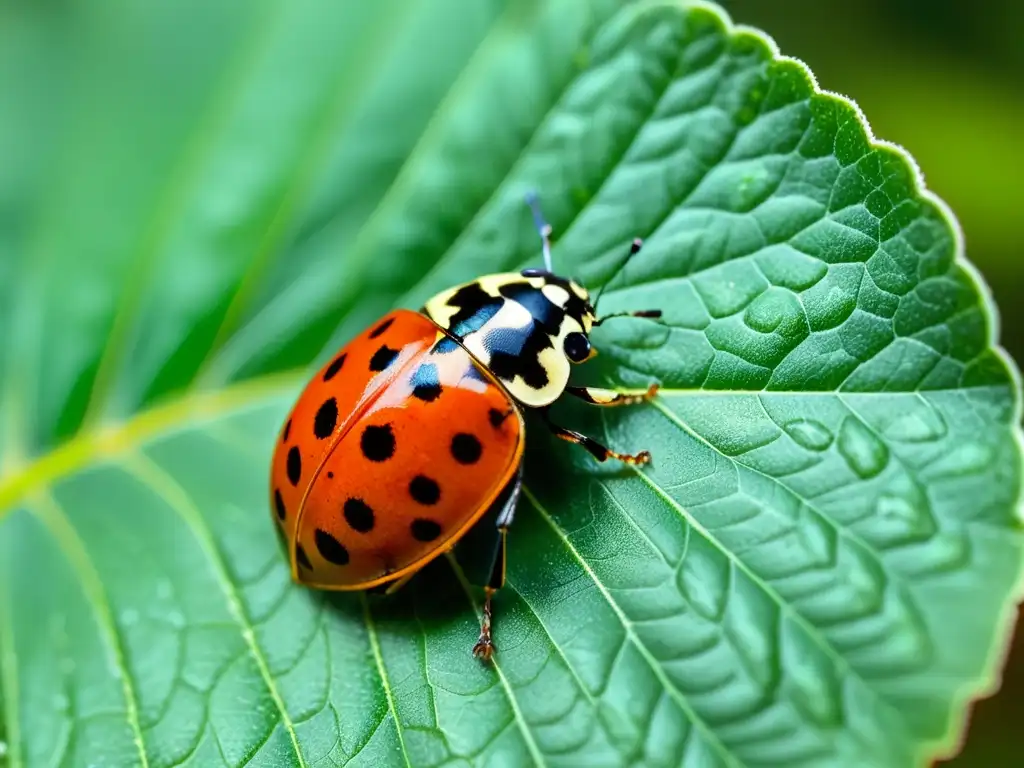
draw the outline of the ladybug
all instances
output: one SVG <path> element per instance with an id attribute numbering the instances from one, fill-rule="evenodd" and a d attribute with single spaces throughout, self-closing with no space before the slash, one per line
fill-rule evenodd
<path id="1" fill-rule="evenodd" d="M 552 423 L 547 408 L 565 392 L 597 406 L 627 405 L 654 397 L 656 385 L 640 396 L 606 389 L 568 386 L 570 366 L 596 355 L 588 336 L 594 327 L 615 316 L 660 318 L 659 310 L 618 313 L 599 318 L 587 290 L 577 282 L 555 274 L 551 267 L 550 226 L 543 221 L 535 196 L 527 198 L 541 238 L 545 269 L 488 275 L 436 294 L 419 312 L 401 309 L 389 313 L 343 347 L 309 381 L 280 431 L 272 461 L 270 489 L 272 515 L 287 546 L 293 581 L 323 590 L 396 590 L 436 557 L 449 551 L 490 511 L 497 528 L 479 638 L 472 653 L 485 660 L 492 656 L 491 598 L 505 581 L 505 543 L 521 487 L 525 432 L 524 409 L 535 410 L 555 436 L 584 447 L 600 462 L 611 458 L 637 466 L 651 461 L 647 450 L 633 455 L 614 452 L 592 438 Z M 641 241 L 634 240 L 626 259 L 640 251 Z"/>

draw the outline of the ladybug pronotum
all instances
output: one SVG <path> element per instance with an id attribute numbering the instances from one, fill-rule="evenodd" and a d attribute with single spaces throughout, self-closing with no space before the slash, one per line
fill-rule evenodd
<path id="1" fill-rule="evenodd" d="M 436 294 L 420 312 L 394 310 L 343 347 L 308 383 L 279 433 L 271 469 L 271 508 L 288 549 L 293 580 L 310 587 L 329 590 L 397 589 L 433 559 L 449 550 L 489 511 L 498 526 L 480 634 L 472 653 L 486 660 L 492 656 L 491 597 L 505 582 L 505 536 L 512 521 L 521 484 L 525 429 L 523 409 L 535 409 L 556 436 L 585 448 L 600 462 L 610 458 L 638 466 L 651 460 L 646 451 L 633 455 L 616 453 L 590 437 L 551 423 L 547 408 L 565 392 L 597 406 L 629 405 L 654 396 L 655 385 L 642 395 L 628 395 L 606 389 L 567 386 L 571 364 L 584 362 L 595 354 L 588 337 L 593 328 L 612 317 L 661 317 L 658 310 L 614 314 L 598 318 L 585 287 L 552 272 L 550 231 L 532 197 L 529 201 L 541 237 L 545 268 L 490 275 Z M 634 240 L 626 259 L 640 251 L 641 242 Z"/>

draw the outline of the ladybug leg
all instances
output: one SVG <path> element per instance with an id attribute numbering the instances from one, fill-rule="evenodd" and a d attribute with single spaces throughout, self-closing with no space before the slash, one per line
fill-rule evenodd
<path id="1" fill-rule="evenodd" d="M 627 394 L 608 389 L 589 387 L 578 387 L 570 386 L 566 388 L 566 392 L 590 404 L 601 406 L 615 406 L 630 405 L 647 401 L 653 399 L 659 388 L 659 384 L 651 384 L 647 391 L 641 394 Z"/>
<path id="2" fill-rule="evenodd" d="M 589 452 L 599 461 L 603 462 L 610 458 L 615 459 L 630 465 L 643 465 L 650 462 L 651 456 L 647 450 L 634 455 L 617 453 L 593 439 L 581 433 L 561 427 L 551 422 L 546 409 L 539 412 L 550 430 L 556 437 L 581 446 Z"/>
<path id="3" fill-rule="evenodd" d="M 507 498 L 503 502 L 496 521 L 499 539 L 495 552 L 490 575 L 485 591 L 485 600 L 482 613 L 480 635 L 473 649 L 473 655 L 485 661 L 491 660 L 495 649 L 491 635 L 492 617 L 492 596 L 504 585 L 506 578 L 506 546 L 508 529 L 513 520 L 521 487 L 523 469 L 521 464 L 516 478 L 511 482 Z"/>
<path id="4" fill-rule="evenodd" d="M 484 661 L 490 661 L 494 653 L 495 647 L 493 643 L 491 634 L 492 616 L 492 597 L 496 589 L 489 586 L 485 588 L 485 599 L 481 622 L 481 628 L 477 643 L 474 646 L 472 650 L 474 656 Z"/>

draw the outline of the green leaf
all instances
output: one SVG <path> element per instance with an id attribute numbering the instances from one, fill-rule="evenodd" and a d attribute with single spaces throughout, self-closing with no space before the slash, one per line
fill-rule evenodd
<path id="1" fill-rule="evenodd" d="M 713 6 L 677 3 L 404 1 L 336 4 L 267 0 L 261 3 L 180 3 L 114 11 L 95 4 L 59 13 L 25 2 L 0 8 L 0 158 L 0 584 L 0 763 L 18 765 L 402 765 L 917 766 L 956 748 L 970 699 L 993 691 L 1021 580 L 1018 374 L 996 345 L 994 310 L 964 257 L 955 222 L 899 149 L 875 141 L 852 104 L 819 91 L 802 64 L 779 56 L 762 33 L 732 27 Z M 663 388 L 652 404 L 609 412 L 559 405 L 559 418 L 624 450 L 651 449 L 652 468 L 603 466 L 530 423 L 525 493 L 509 541 L 509 585 L 495 599 L 496 665 L 472 659 L 481 592 L 441 558 L 394 597 L 320 594 L 292 585 L 272 527 L 265 485 L 275 431 L 312 367 L 392 305 L 415 308 L 435 291 L 479 274 L 538 264 L 539 246 L 522 199 L 534 187 L 555 230 L 555 265 L 595 287 L 614 279 L 601 309 L 663 308 L 664 323 L 626 319 L 594 333 L 602 356 L 579 371 L 580 381 L 638 390 L 657 380 Z M 642 253 L 617 269 L 632 237 L 646 238 Z"/>

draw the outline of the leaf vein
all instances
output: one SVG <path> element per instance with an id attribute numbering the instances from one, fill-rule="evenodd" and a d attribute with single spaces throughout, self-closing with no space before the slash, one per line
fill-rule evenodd
<path id="1" fill-rule="evenodd" d="M 136 451 L 124 457 L 120 466 L 127 472 L 167 503 L 168 507 L 177 513 L 192 533 L 208 560 L 227 603 L 230 612 L 235 620 L 249 654 L 255 663 L 266 688 L 278 712 L 281 722 L 289 737 L 300 768 L 307 768 L 298 740 L 295 729 L 274 678 L 270 672 L 267 660 L 257 641 L 253 625 L 247 615 L 240 596 L 229 574 L 211 530 L 185 489 L 154 460 L 143 453 Z"/>
<path id="2" fill-rule="evenodd" d="M 306 199 L 313 188 L 324 159 L 330 152 L 332 139 L 340 133 L 336 125 L 350 118 L 358 99 L 373 80 L 364 74 L 379 69 L 375 62 L 391 47 L 385 44 L 384 29 L 374 29 L 373 35 L 364 35 L 361 41 L 363 46 L 357 55 L 357 64 L 339 68 L 339 75 L 334 84 L 334 92 L 314 135 L 307 143 L 308 151 L 295 165 L 296 171 L 285 189 L 261 239 L 257 244 L 248 266 L 242 275 L 208 351 L 193 380 L 194 385 L 204 382 L 204 372 L 223 344 L 236 329 L 235 324 L 246 308 L 249 297 L 261 276 L 271 264 L 286 235 L 298 208 Z M 361 73 L 356 79 L 355 95 L 342 85 L 347 84 L 352 73 Z"/>
<path id="3" fill-rule="evenodd" d="M 100 418 L 121 358 L 126 351 L 131 324 L 137 320 L 139 310 L 145 307 L 144 290 L 159 256 L 170 241 L 174 225 L 193 196 L 191 192 L 201 182 L 201 170 L 214 146 L 214 138 L 225 129 L 231 109 L 243 93 L 241 77 L 266 49 L 276 17 L 288 4 L 279 1 L 275 12 L 258 14 L 258 29 L 228 68 L 228 73 L 210 100 L 211 107 L 198 122 L 199 126 L 188 141 L 176 169 L 155 206 L 133 258 L 136 265 L 123 291 L 101 353 L 81 427 L 87 429 Z"/>
<path id="4" fill-rule="evenodd" d="M 668 677 L 660 664 L 636 633 L 632 623 L 583 557 L 532 492 L 524 485 L 523 494 L 563 543 L 567 550 L 586 572 L 619 620 L 623 627 L 627 636 L 650 667 L 666 692 L 667 691 L 695 728 L 700 731 L 705 743 L 721 757 L 726 765 L 740 768 L 744 765 L 724 744 L 710 726 L 697 712 L 687 698 Z"/>
<path id="5" fill-rule="evenodd" d="M 427 630 L 418 611 L 414 611 L 415 619 L 420 632 L 423 662 L 424 679 L 430 695 L 431 709 L 434 720 L 434 727 L 439 734 L 449 754 L 453 754 L 448 732 L 441 723 L 437 703 L 436 686 L 430 676 L 430 670 L 427 641 L 428 635 Z"/>
<path id="6" fill-rule="evenodd" d="M 149 764 L 139 719 L 138 699 L 126 662 L 123 639 L 116 626 L 108 599 L 101 579 L 83 542 L 60 505 L 48 489 L 41 489 L 29 499 L 28 508 L 47 528 L 79 577 L 82 589 L 92 610 L 98 626 L 108 645 L 119 673 L 125 704 L 127 722 L 143 768 L 148 768 Z"/>
<path id="7" fill-rule="evenodd" d="M 421 286 L 428 282 L 431 276 L 441 270 L 446 263 L 451 261 L 453 252 L 465 238 L 474 225 L 498 197 L 508 181 L 522 164 L 537 140 L 542 130 L 561 105 L 567 92 L 575 81 L 574 76 L 558 87 L 558 94 L 544 114 L 537 122 L 534 129 L 488 197 L 479 205 L 466 223 L 460 228 L 459 233 L 443 250 L 430 268 L 407 289 L 400 302 L 404 301 L 419 290 Z M 607 22 L 596 27 L 588 39 L 588 44 L 594 40 L 606 26 Z M 632 145 L 630 141 L 625 151 L 613 162 L 617 166 Z M 647 122 L 645 118 L 637 129 L 637 134 Z"/>
<path id="8" fill-rule="evenodd" d="M 8 752 L 7 756 L 10 762 L 10 768 L 21 768 L 23 761 L 21 752 L 20 721 L 18 711 L 20 703 L 18 664 L 13 627 L 11 605 L 11 587 L 6 562 L 2 562 L 3 571 L 0 586 L 3 590 L 0 594 L 0 687 L 3 693 L 2 700 Z"/>
<path id="9" fill-rule="evenodd" d="M 754 584 L 758 586 L 804 633 L 817 646 L 843 671 L 861 681 L 890 712 L 897 717 L 902 727 L 906 730 L 906 722 L 896 707 L 882 696 L 842 654 L 818 626 L 813 623 L 794 606 L 782 598 L 778 591 L 733 551 L 728 548 L 708 529 L 701 524 L 691 513 L 645 473 L 636 469 L 632 470 L 667 503 L 679 513 L 688 524 L 719 551 Z M 806 505 L 809 510 L 873 559 L 887 576 L 891 578 L 890 570 L 886 568 L 878 553 L 853 532 L 841 526 L 832 518 L 822 512 L 813 504 L 782 481 L 736 458 L 726 455 L 669 409 L 655 400 L 651 403 L 670 421 L 688 434 L 709 447 L 735 466 L 740 466 L 782 487 Z"/>
<path id="10" fill-rule="evenodd" d="M 410 168 L 427 150 L 423 148 L 435 140 L 435 134 L 440 135 L 441 116 L 454 109 L 453 103 L 460 92 L 462 82 L 468 78 L 475 61 L 484 58 L 484 54 L 489 52 L 504 24 L 499 20 L 491 29 L 470 55 L 466 63 L 440 101 L 416 143 L 408 153 L 405 160 L 375 206 L 353 237 L 346 266 L 348 276 L 343 285 L 356 285 L 359 281 L 352 278 L 364 267 L 372 254 L 371 250 L 362 246 L 393 197 L 411 172 Z M 244 337 L 270 309 L 278 303 L 288 303 L 290 291 L 279 293 L 275 302 L 262 308 L 237 329 L 233 339 L 227 339 L 219 352 L 223 352 Z M 340 316 L 345 316 L 359 293 L 353 291 L 335 311 Z M 229 373 L 224 375 L 225 381 L 230 377 Z M 212 349 L 210 363 L 212 368 Z"/>
<path id="11" fill-rule="evenodd" d="M 592 707 L 596 706 L 596 700 L 591 692 L 581 679 L 577 670 L 570 662 L 559 643 L 554 640 L 550 630 L 538 612 L 531 604 L 522 591 L 515 587 L 510 579 L 507 585 L 523 602 L 526 607 L 531 611 L 550 642 L 578 687 Z"/>
<path id="12" fill-rule="evenodd" d="M 541 768 L 546 768 L 546 762 L 534 739 L 531 729 L 525 719 L 509 682 L 496 660 L 492 658 L 491 663 L 502 686 L 511 709 L 513 720 L 517 725 L 535 765 Z M 482 613 L 474 597 L 467 577 L 455 558 L 448 552 L 448 560 L 478 620 L 482 617 Z"/>
<path id="13" fill-rule="evenodd" d="M 363 605 L 363 615 L 377 670 L 387 702 L 389 711 L 395 725 L 396 733 L 403 758 L 407 768 L 412 768 L 403 734 L 403 728 L 398 716 L 394 700 L 391 684 L 386 670 L 378 637 L 369 604 L 365 593 L 361 593 L 360 598 Z"/>

